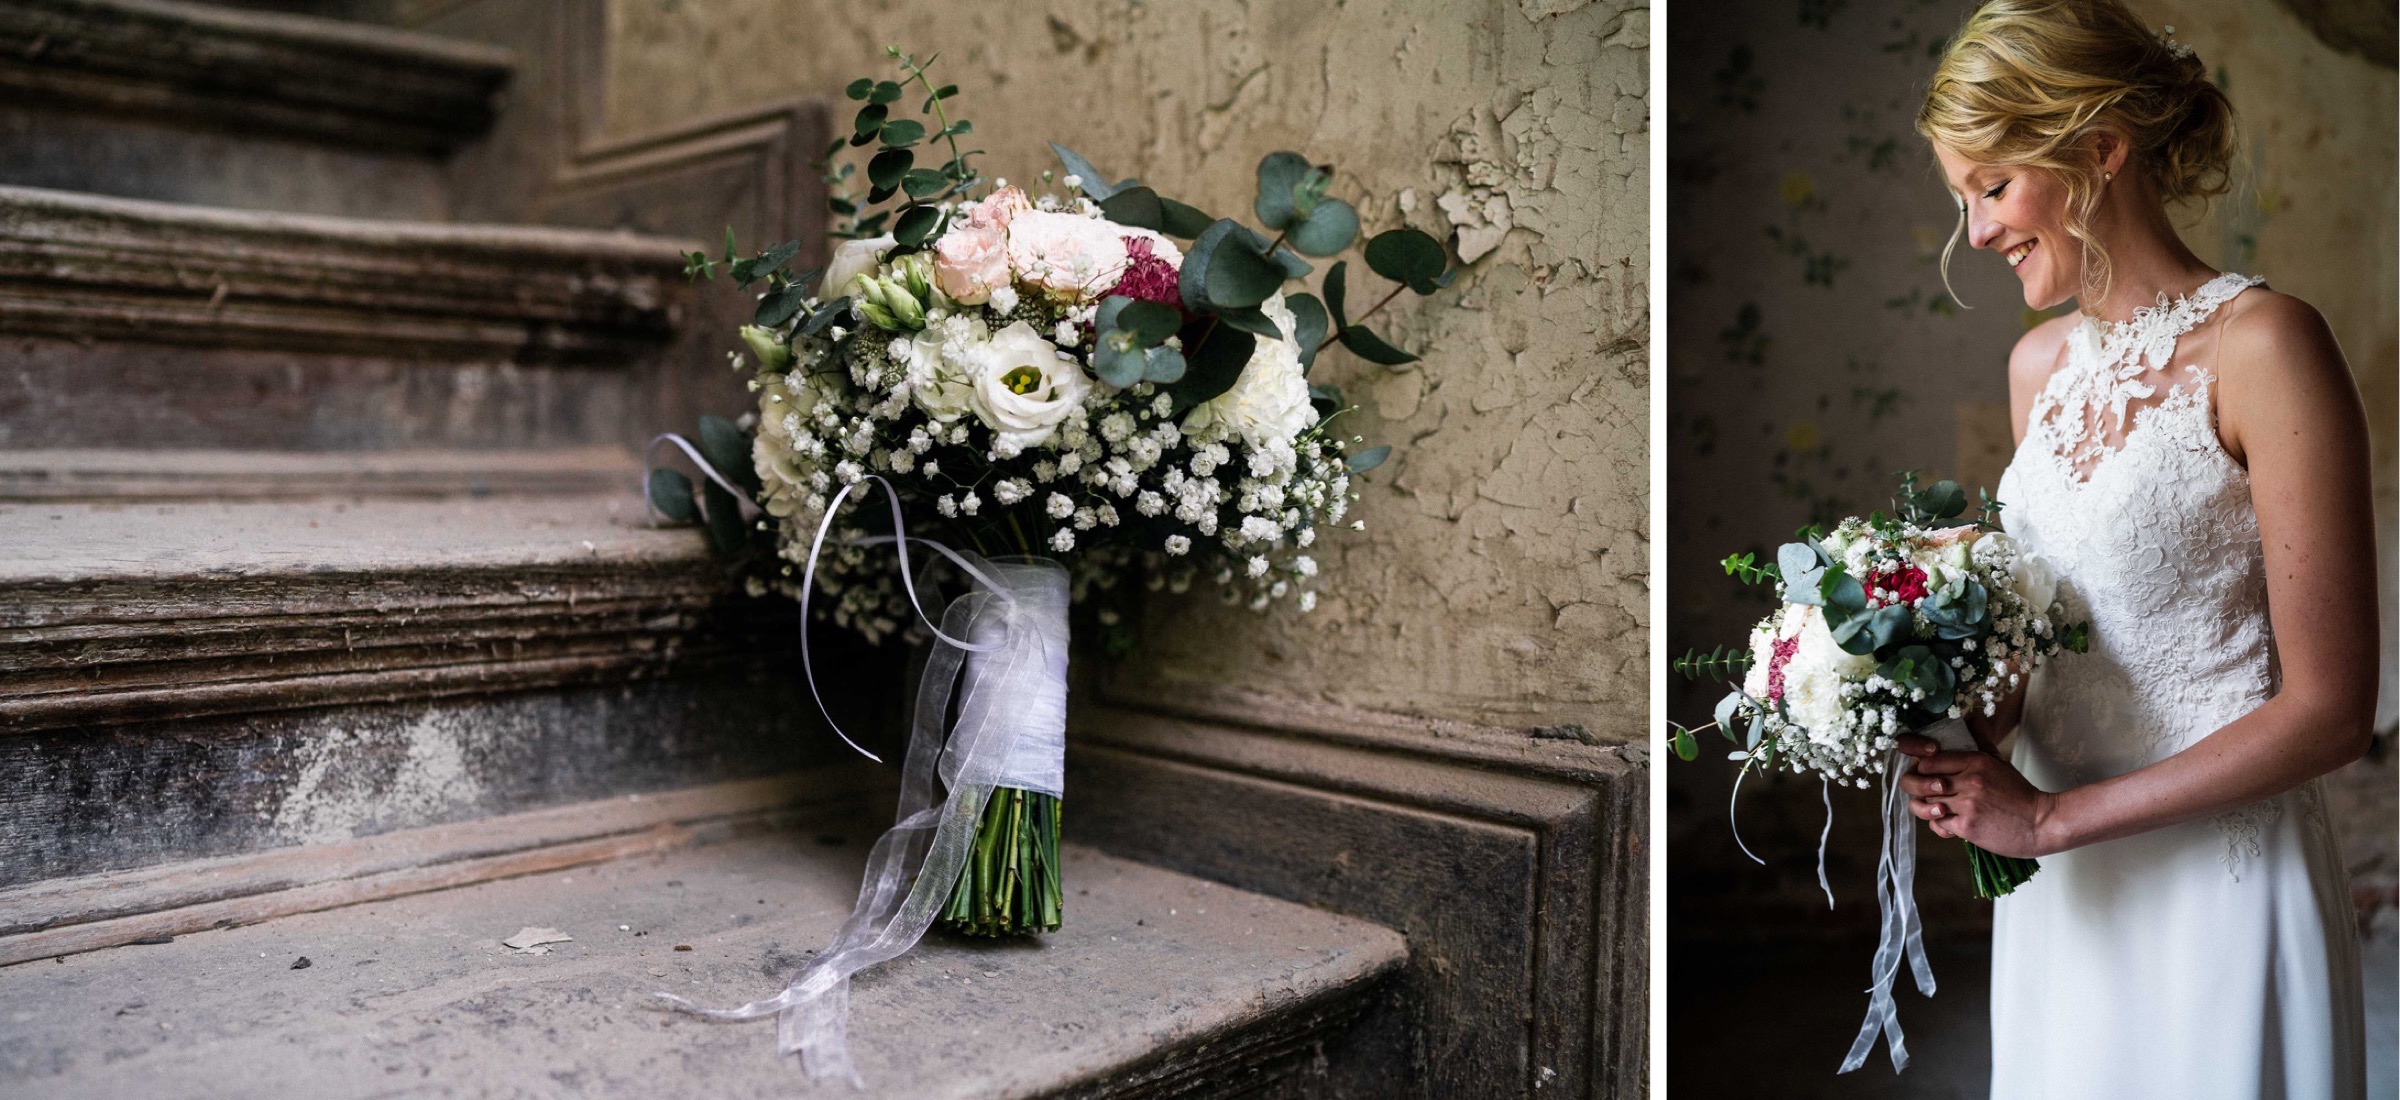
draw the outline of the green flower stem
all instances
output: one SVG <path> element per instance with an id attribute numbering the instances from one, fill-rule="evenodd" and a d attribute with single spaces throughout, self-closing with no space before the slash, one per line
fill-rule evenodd
<path id="1" fill-rule="evenodd" d="M 2034 876 L 2040 866 L 2036 860 L 1997 855 L 1963 840 L 1967 848 L 1976 896 L 1980 899 L 1991 900 L 2008 894 Z"/>
<path id="2" fill-rule="evenodd" d="M 1056 796 L 1004 787 L 993 789 L 978 826 L 973 849 L 941 917 L 941 925 L 953 931 L 974 936 L 1001 936 L 1055 931 L 1060 927 L 1063 905 L 1058 847 L 1060 804 Z"/>

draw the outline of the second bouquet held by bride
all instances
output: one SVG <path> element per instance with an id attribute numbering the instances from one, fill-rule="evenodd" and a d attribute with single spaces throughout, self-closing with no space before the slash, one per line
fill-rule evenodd
<path id="1" fill-rule="evenodd" d="M 1290 285 L 1359 240 L 1357 210 L 1327 193 L 1332 173 L 1291 152 L 1269 154 L 1257 167 L 1256 228 L 1198 211 L 1132 179 L 1113 182 L 1076 153 L 1053 145 L 1065 172 L 1047 194 L 980 178 L 959 143 L 972 124 L 952 113 L 955 86 L 934 86 L 920 62 L 893 49 L 900 79 L 853 82 L 854 131 L 826 151 L 840 246 L 823 273 L 786 271 L 799 241 L 745 257 L 692 255 L 693 274 L 726 273 L 761 292 L 755 322 L 740 332 L 758 400 L 753 438 L 721 419 L 704 419 L 697 448 L 673 436 L 706 476 L 698 488 L 670 469 L 652 471 L 650 499 L 671 518 L 704 521 L 723 550 L 756 552 L 755 591 L 772 588 L 869 639 L 929 634 L 932 650 L 918 687 L 897 823 L 873 849 L 859 905 L 832 946 L 809 961 L 781 995 L 712 1016 L 782 1016 L 782 1049 L 802 1054 L 810 1075 L 853 1077 L 841 1033 L 850 974 L 905 952 L 934 922 L 976 936 L 1050 932 L 1063 923 L 1059 858 L 1069 609 L 1084 604 L 1112 650 L 1131 643 L 1127 612 L 1144 590 L 1208 584 L 1255 610 L 1314 607 L 1319 539 L 1345 523 L 1354 478 L 1390 454 L 1338 431 L 1347 407 L 1338 389 L 1309 380 L 1312 365 L 1336 344 L 1380 365 L 1414 360 L 1346 315 L 1349 263 L 1332 262 L 1315 294 Z M 1393 284 L 1360 321 L 1404 290 L 1430 295 L 1453 280 L 1443 245 L 1416 229 L 1394 229 L 1365 243 L 1365 266 Z M 870 147 L 862 198 L 842 151 Z M 905 100 L 921 101 L 921 121 L 896 117 Z M 846 509 L 879 491 L 886 506 Z"/>
<path id="2" fill-rule="evenodd" d="M 1980 746 L 1963 719 L 1992 715 L 2049 656 L 2087 648 L 2086 627 L 2066 622 L 2067 608 L 2050 567 L 1993 523 L 2000 507 L 1987 498 L 1978 520 L 1961 522 L 1968 505 L 1962 489 L 1947 480 L 1921 490 L 1910 472 L 1894 502 L 1898 514 L 1845 519 L 1831 530 L 1805 529 L 1766 566 L 1749 553 L 1726 558 L 1725 571 L 1747 582 L 1773 585 L 1779 606 L 1753 629 L 1746 649 L 1687 655 L 1676 664 L 1685 675 L 1735 680 L 1707 726 L 1672 728 L 1671 745 L 1684 761 L 1698 756 L 1697 732 L 1721 729 L 1743 771 L 1815 772 L 1827 786 L 1838 785 L 1864 788 L 1880 776 L 1884 838 L 1877 877 L 1883 917 L 1869 1014 L 1841 1070 L 1861 1065 L 1879 1033 L 1889 1037 L 1896 1067 L 1906 1063 L 1890 989 L 1904 954 L 1923 994 L 1934 991 L 1913 901 L 1915 826 L 1894 783 L 1909 759 L 1897 751 L 1900 734 L 1930 736 L 1949 751 L 1972 751 Z M 2037 873 L 2035 861 L 1990 852 L 1965 844 L 1978 898 L 2007 895 Z M 1819 882 L 1832 904 L 1820 847 Z"/>

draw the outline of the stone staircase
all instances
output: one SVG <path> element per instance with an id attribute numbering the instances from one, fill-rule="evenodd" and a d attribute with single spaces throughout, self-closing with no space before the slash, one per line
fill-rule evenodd
<path id="1" fill-rule="evenodd" d="M 798 1087 L 797 1068 L 773 1055 L 773 1027 L 718 1026 L 653 1011 L 651 989 L 731 1004 L 772 991 L 845 914 L 872 831 L 889 817 L 891 775 L 839 752 L 796 680 L 792 609 L 745 599 L 695 531 L 651 528 L 641 510 L 637 445 L 681 416 L 718 354 L 690 355 L 701 306 L 680 276 L 682 241 L 610 231 L 454 223 L 452 159 L 484 137 L 515 64 L 508 50 L 332 20 L 160 0 L 0 0 L 0 605 L 0 1096 L 646 1095 L 704 1088 L 743 1096 Z M 1068 930 L 1037 943 L 990 945 L 940 939 L 859 983 L 853 1043 L 876 1096 L 1380 1095 L 1405 1067 L 1354 1064 L 1343 1036 L 1386 1003 L 1407 946 L 1388 929 L 1076 848 Z M 901 692 L 895 659 L 826 645 L 820 675 L 855 687 L 845 726 L 888 729 Z M 547 955 L 518 954 L 498 942 L 530 924 L 572 933 Z"/>

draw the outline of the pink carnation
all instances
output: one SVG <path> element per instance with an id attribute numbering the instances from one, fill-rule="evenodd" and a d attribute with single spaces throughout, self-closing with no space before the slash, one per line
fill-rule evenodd
<path id="1" fill-rule="evenodd" d="M 1122 276 L 1109 293 L 1154 302 L 1180 307 L 1179 272 L 1176 266 L 1154 252 L 1151 240 L 1143 237 L 1127 236 L 1124 240 L 1128 257 Z"/>

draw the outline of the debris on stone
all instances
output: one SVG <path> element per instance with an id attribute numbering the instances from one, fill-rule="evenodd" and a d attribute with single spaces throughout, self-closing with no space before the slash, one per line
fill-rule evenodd
<path id="1" fill-rule="evenodd" d="M 548 949 L 540 945 L 562 942 L 572 942 L 572 937 L 554 928 L 527 926 L 502 943 L 506 946 L 523 953 L 534 954 L 549 954 Z"/>
<path id="2" fill-rule="evenodd" d="M 680 944 L 674 946 L 673 950 L 679 952 L 688 952 L 693 950 L 693 946 L 686 944 Z"/>
<path id="3" fill-rule="evenodd" d="M 175 938 L 171 935 L 153 935 L 135 939 L 130 942 L 134 945 L 162 945 L 172 943 Z"/>
<path id="4" fill-rule="evenodd" d="M 289 969 L 296 970 L 308 969 L 313 965 L 312 960 L 304 955 L 296 959 L 289 967 Z"/>

